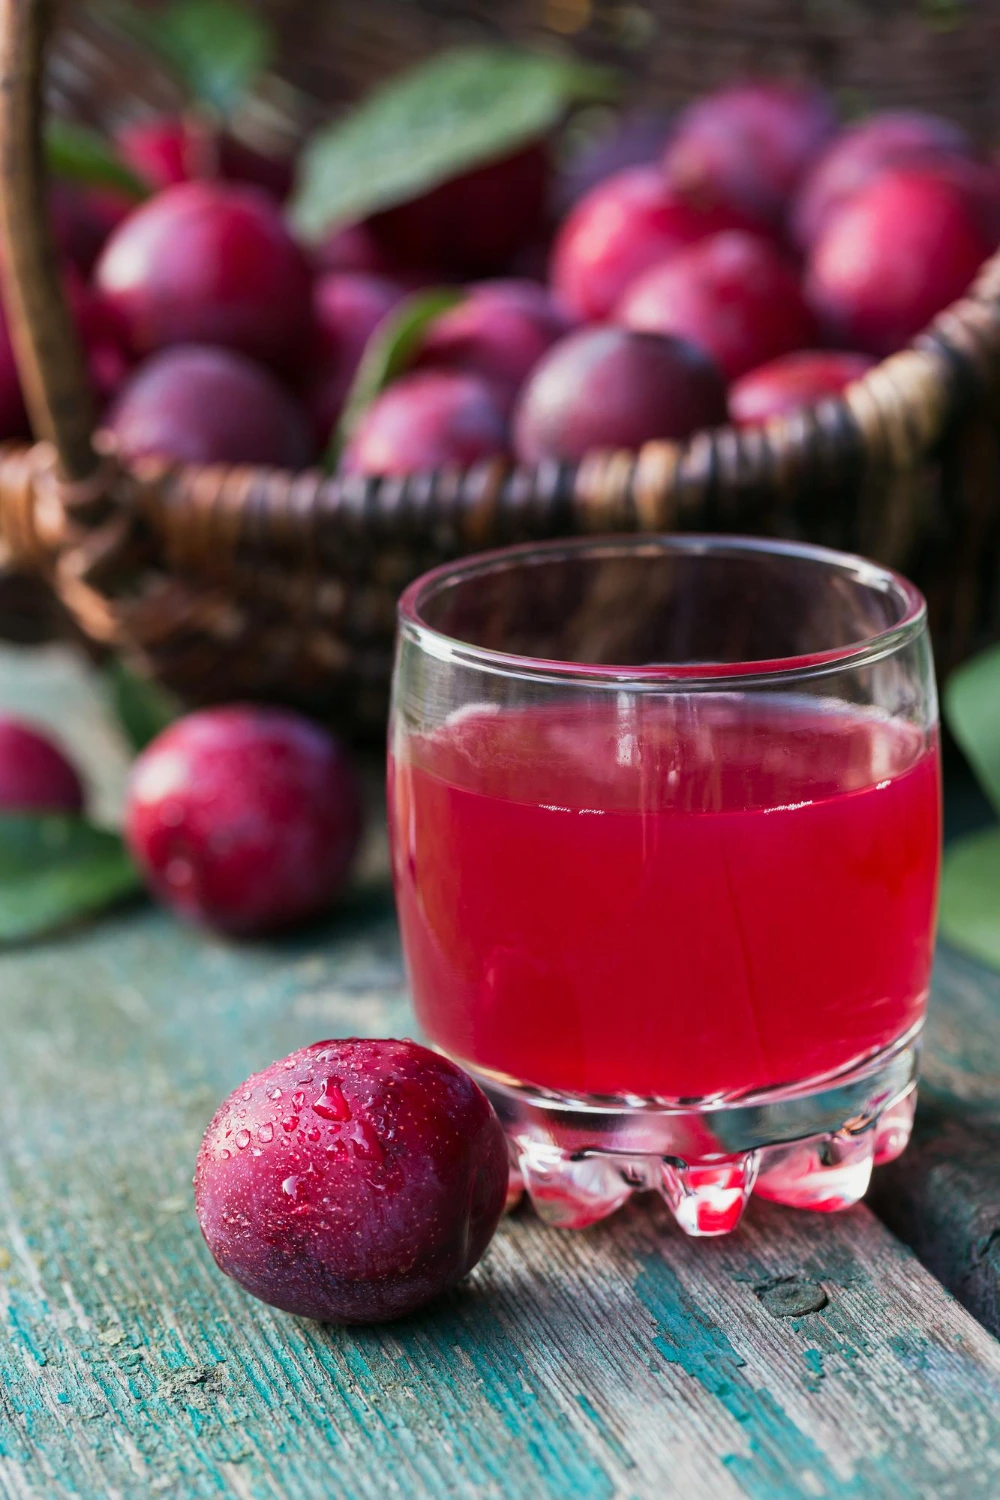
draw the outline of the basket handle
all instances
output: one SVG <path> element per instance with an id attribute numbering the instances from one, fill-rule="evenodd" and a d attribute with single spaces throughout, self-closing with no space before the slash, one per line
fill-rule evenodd
<path id="1" fill-rule="evenodd" d="M 49 212 L 42 129 L 44 58 L 52 21 L 52 0 L 0 0 L 0 279 L 10 335 L 33 430 L 55 446 L 58 477 L 74 486 L 95 478 L 101 461 L 92 444 L 94 409 L 80 342 L 66 299 Z"/>

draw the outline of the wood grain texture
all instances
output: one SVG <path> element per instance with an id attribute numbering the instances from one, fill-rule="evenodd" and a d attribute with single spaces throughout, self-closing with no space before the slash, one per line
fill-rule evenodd
<path id="1" fill-rule="evenodd" d="M 942 944 L 939 948 L 924 1050 L 923 1079 L 914 1136 L 908 1151 L 898 1162 L 875 1177 L 871 1204 L 893 1231 L 915 1249 L 923 1262 L 993 1333 L 1000 1334 L 1000 976 Z"/>
<path id="2" fill-rule="evenodd" d="M 987 1498 L 1000 1493 L 1000 1348 L 867 1209 L 825 1218 L 756 1205 L 739 1235 L 714 1243 L 685 1241 L 662 1209 L 643 1202 L 582 1236 L 546 1230 L 526 1212 L 509 1219 L 469 1283 L 431 1310 L 384 1329 L 343 1331 L 284 1316 L 255 1303 L 214 1269 L 193 1219 L 190 1180 L 197 1143 L 218 1099 L 254 1068 L 320 1035 L 407 1033 L 412 1029 L 388 891 L 378 874 L 356 889 L 336 922 L 291 944 L 237 947 L 179 929 L 165 914 L 142 907 L 57 941 L 0 955 L 0 1495 L 9 1500 L 72 1496 L 403 1497 L 494 1496 L 520 1500 L 674 1500 L 897 1500 L 897 1496 Z M 109 755 L 99 717 L 75 711 L 65 730 L 87 760 Z M 0 658 L 0 702 L 30 698 L 26 682 Z"/>

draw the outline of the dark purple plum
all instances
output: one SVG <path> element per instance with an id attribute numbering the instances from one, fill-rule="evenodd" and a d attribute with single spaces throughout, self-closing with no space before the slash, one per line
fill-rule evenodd
<path id="1" fill-rule="evenodd" d="M 233 351 L 200 344 L 168 348 L 150 357 L 133 372 L 118 393 L 106 415 L 105 426 L 114 434 L 120 453 L 132 460 L 152 455 L 187 462 L 218 463 L 254 463 L 297 469 L 309 462 L 313 446 L 305 414 L 291 394 L 268 369 Z"/>
<path id="2" fill-rule="evenodd" d="M 713 426 L 726 420 L 725 386 L 716 367 L 699 349 L 681 339 L 611 327 L 577 330 L 550 348 L 521 392 L 514 419 L 515 449 L 520 460 L 531 463 L 550 458 L 573 460 L 596 448 L 637 448 L 650 439 L 682 439 L 700 428 Z"/>
<path id="3" fill-rule="evenodd" d="M 223 1103 L 205 1133 L 195 1171 L 195 1205 L 204 1237 L 219 1268 L 255 1297 L 292 1314 L 346 1324 L 385 1322 L 414 1312 L 456 1284 L 478 1263 L 492 1238 L 504 1207 L 509 1178 L 506 1141 L 493 1109 L 475 1082 L 450 1061 L 409 1040 L 347 1040 L 316 1042 L 252 1076 Z"/>

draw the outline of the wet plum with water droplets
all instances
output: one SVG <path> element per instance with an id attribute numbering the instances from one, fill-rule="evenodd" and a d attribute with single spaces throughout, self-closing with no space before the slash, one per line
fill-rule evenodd
<path id="1" fill-rule="evenodd" d="M 204 1136 L 195 1171 L 195 1201 L 202 1232 L 219 1268 L 256 1297 L 287 1312 L 340 1323 L 382 1322 L 412 1312 L 457 1283 L 480 1260 L 496 1229 L 508 1190 L 508 1157 L 503 1131 L 488 1101 L 472 1079 L 451 1062 L 410 1041 L 349 1039 L 318 1042 L 250 1077 L 246 1121 L 231 1144 L 234 1105 L 246 1096 L 241 1088 L 222 1104 Z M 303 1126 L 290 1130 L 271 1091 L 287 1074 L 289 1061 L 302 1081 Z M 252 1138 L 260 1143 L 258 1156 L 247 1149 Z"/>

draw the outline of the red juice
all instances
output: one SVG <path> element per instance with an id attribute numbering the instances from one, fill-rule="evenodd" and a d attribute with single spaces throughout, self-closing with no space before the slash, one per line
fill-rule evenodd
<path id="1" fill-rule="evenodd" d="M 923 1015 L 930 975 L 940 842 L 939 760 L 936 735 L 865 711 L 786 698 L 687 695 L 654 702 L 611 696 L 580 709 L 462 710 L 436 732 L 401 739 L 389 772 L 397 901 L 417 1012 L 429 1037 L 461 1062 L 516 1081 L 570 1093 L 685 1100 L 725 1096 L 812 1079 L 858 1062 L 909 1030 Z"/>

